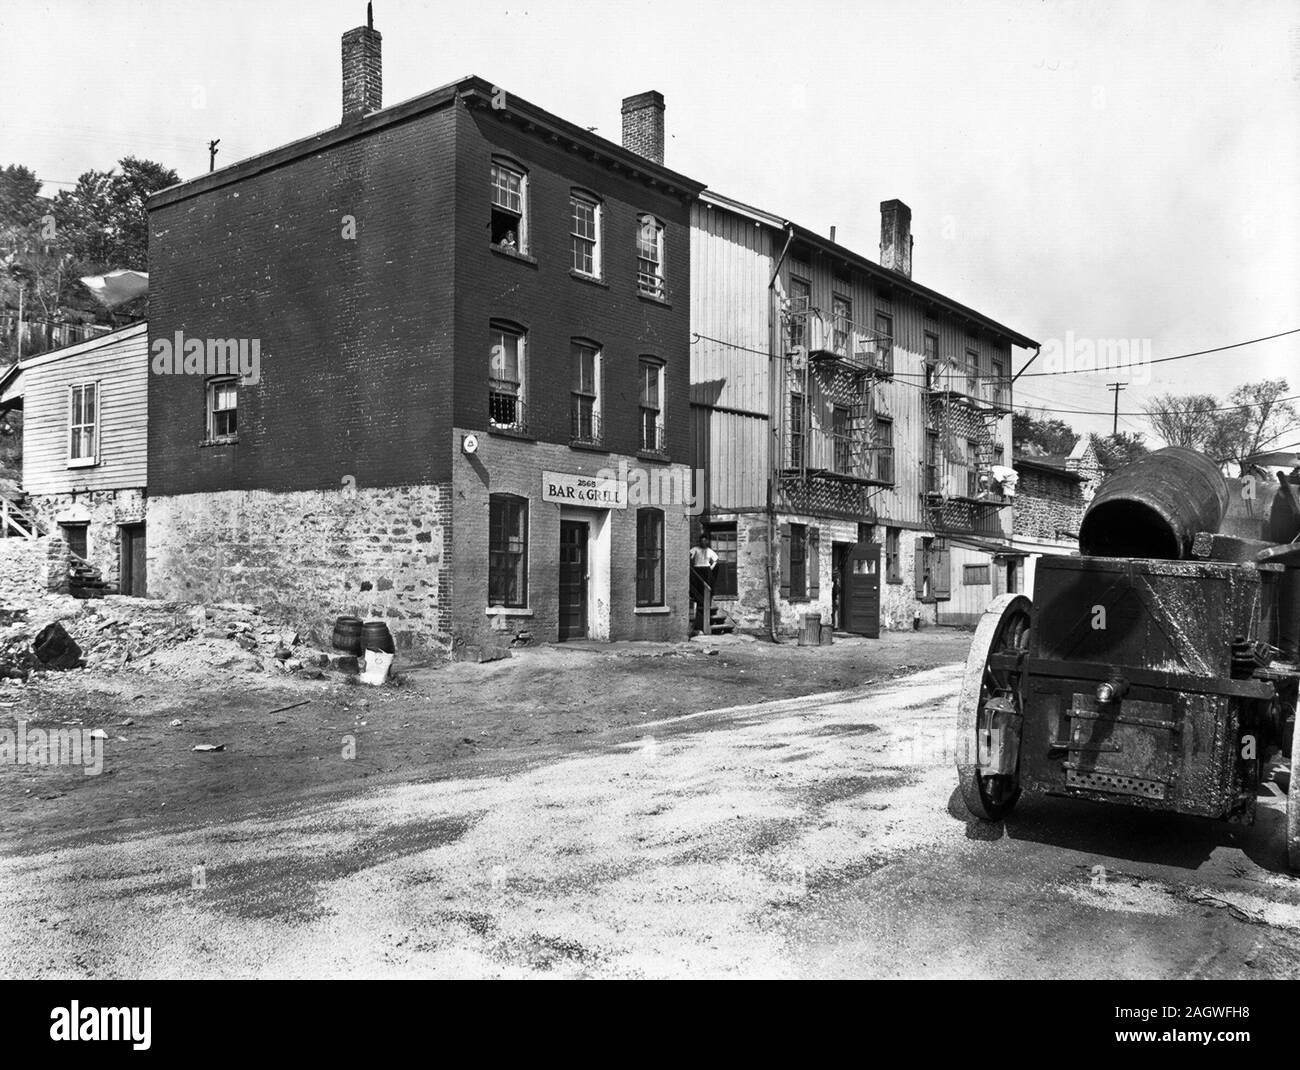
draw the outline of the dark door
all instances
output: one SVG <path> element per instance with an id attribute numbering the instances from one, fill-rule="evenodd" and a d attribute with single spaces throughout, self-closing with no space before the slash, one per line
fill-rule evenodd
<path id="1" fill-rule="evenodd" d="M 146 587 L 145 524 L 120 525 L 119 582 L 119 593 L 139 597 L 146 597 Z"/>
<path id="2" fill-rule="evenodd" d="M 876 543 L 858 543 L 848 552 L 842 582 L 844 593 L 845 615 L 844 630 L 869 637 L 879 637 L 880 623 L 880 545 Z"/>
<path id="3" fill-rule="evenodd" d="M 845 584 L 844 579 L 848 555 L 855 544 L 837 541 L 832 543 L 832 623 L 837 630 L 844 630 L 847 618 L 845 610 Z"/>
<path id="4" fill-rule="evenodd" d="M 560 524 L 559 601 L 559 640 L 585 638 L 587 634 L 588 525 L 584 522 L 562 520 Z"/>

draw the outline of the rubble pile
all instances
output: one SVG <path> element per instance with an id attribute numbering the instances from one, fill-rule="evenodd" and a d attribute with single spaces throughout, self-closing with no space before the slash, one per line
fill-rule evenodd
<path id="1" fill-rule="evenodd" d="M 29 609 L 0 610 L 0 679 L 23 680 L 45 668 L 33 649 L 33 641 L 45 626 L 58 621 L 81 650 L 83 669 L 96 672 L 155 671 L 176 674 L 186 671 L 215 669 L 282 672 L 310 679 L 321 679 L 328 668 L 354 675 L 358 670 L 357 659 L 331 654 L 303 642 L 293 625 L 266 617 L 258 606 L 240 603 L 198 604 L 158 601 L 115 595 L 92 601 L 61 599 L 55 604 Z"/>

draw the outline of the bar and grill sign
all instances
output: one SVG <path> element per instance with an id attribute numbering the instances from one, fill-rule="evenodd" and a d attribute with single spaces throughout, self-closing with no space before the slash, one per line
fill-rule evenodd
<path id="1" fill-rule="evenodd" d="M 612 478 L 545 471 L 542 474 L 543 500 L 554 503 L 588 507 L 625 509 L 627 505 L 627 481 Z"/>

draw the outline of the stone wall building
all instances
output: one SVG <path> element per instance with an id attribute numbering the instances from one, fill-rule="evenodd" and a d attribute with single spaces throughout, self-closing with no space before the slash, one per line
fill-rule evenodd
<path id="1" fill-rule="evenodd" d="M 145 529 L 147 496 L 146 407 L 148 364 L 146 323 L 137 323 L 65 348 L 30 357 L 11 367 L 0 381 L 0 407 L 23 409 L 22 498 L 17 504 L 33 537 L 52 536 L 60 547 L 93 566 L 109 584 L 125 594 L 143 595 L 146 590 Z"/>
<path id="2" fill-rule="evenodd" d="M 624 102 L 626 149 L 472 76 L 386 109 L 380 98 L 380 34 L 367 25 L 343 38 L 343 122 L 331 129 L 160 192 L 150 199 L 149 570 L 151 595 L 259 602 L 295 613 L 309 629 L 325 635 L 339 613 L 385 619 L 401 647 L 470 651 L 506 633 L 534 638 L 675 639 L 685 635 L 687 536 L 683 502 L 637 493 L 647 472 L 656 486 L 688 486 L 689 209 L 701 186 L 662 166 L 662 98 L 651 92 Z M 226 340 L 260 366 L 217 367 Z"/>
<path id="3" fill-rule="evenodd" d="M 1037 455 L 1022 453 L 1016 455 L 1013 464 L 1018 477 L 1014 510 L 1014 534 L 1017 545 L 1028 554 L 1025 567 L 1025 591 L 1032 594 L 1036 561 L 1045 554 L 1076 554 L 1079 528 L 1083 514 L 1102 479 L 1100 464 L 1088 437 L 1083 435 L 1069 455 Z"/>

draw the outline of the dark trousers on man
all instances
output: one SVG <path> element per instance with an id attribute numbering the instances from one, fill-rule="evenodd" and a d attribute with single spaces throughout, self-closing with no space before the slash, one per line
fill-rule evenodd
<path id="1" fill-rule="evenodd" d="M 693 625 L 695 630 L 702 632 L 704 628 L 704 592 L 711 589 L 714 569 L 708 567 L 692 566 L 692 573 L 697 582 L 692 584 L 692 597 L 695 604 Z"/>

